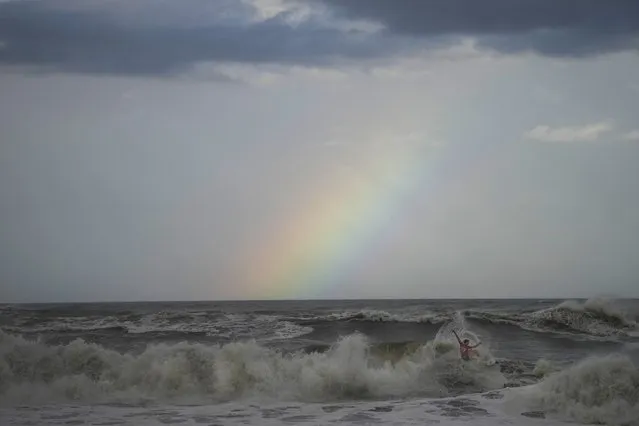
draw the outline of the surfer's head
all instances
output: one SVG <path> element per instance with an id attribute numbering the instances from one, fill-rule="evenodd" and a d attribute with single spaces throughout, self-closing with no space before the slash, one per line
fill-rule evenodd
<path id="1" fill-rule="evenodd" d="M 467 345 L 469 344 L 469 340 L 468 339 L 464 339 L 463 342 L 466 346 Z"/>

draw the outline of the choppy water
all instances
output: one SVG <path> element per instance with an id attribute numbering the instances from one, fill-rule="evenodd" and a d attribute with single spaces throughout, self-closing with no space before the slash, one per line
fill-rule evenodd
<path id="1" fill-rule="evenodd" d="M 7 419 L 1 424 L 281 424 L 285 423 L 412 424 L 435 422 L 453 424 L 472 418 L 476 424 L 556 424 L 563 421 L 635 425 L 639 416 L 639 300 L 574 300 L 380 300 L 368 301 L 206 302 L 9 305 L 0 306 L 0 419 Z M 460 361 L 452 329 L 482 343 L 475 361 Z"/>

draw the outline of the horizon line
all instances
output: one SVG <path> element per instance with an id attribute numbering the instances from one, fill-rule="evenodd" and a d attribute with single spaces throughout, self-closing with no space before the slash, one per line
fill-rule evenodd
<path id="1" fill-rule="evenodd" d="M 587 300 L 594 299 L 627 300 L 639 300 L 639 297 L 605 296 L 592 296 L 586 297 L 582 296 L 540 297 L 519 297 L 442 297 L 420 298 L 393 298 L 389 297 L 367 298 L 315 298 L 283 299 L 221 299 L 217 300 L 207 299 L 162 300 L 114 300 L 72 301 L 48 301 L 30 302 L 26 301 L 20 302 L 0 302 L 0 306 L 5 305 L 35 305 L 58 304 L 105 304 L 126 303 L 130 304 L 141 303 L 231 303 L 244 302 L 248 303 L 261 302 L 271 303 L 286 302 L 329 302 L 352 301 L 432 301 L 479 300 L 483 301 L 494 300 L 546 300 L 550 301 L 563 300 Z"/>

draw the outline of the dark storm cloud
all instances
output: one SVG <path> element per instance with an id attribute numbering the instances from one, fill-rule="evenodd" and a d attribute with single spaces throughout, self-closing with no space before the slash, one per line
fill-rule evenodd
<path id="1" fill-rule="evenodd" d="M 345 32 L 320 26 L 310 21 L 294 27 L 287 23 L 284 13 L 265 21 L 254 23 L 226 22 L 222 21 L 203 25 L 137 25 L 120 21 L 111 16 L 86 9 L 78 10 L 54 9 L 39 1 L 18 2 L 0 3 L 0 65 L 33 65 L 61 70 L 94 73 L 159 74 L 178 71 L 199 61 L 323 65 L 340 57 L 357 58 L 372 58 L 398 50 L 398 46 L 353 32 Z M 198 2 L 183 1 L 184 7 L 198 5 Z M 197 8 L 193 8 L 192 15 L 197 15 Z"/>
<path id="2" fill-rule="evenodd" d="M 365 19 L 383 24 L 389 33 L 419 37 L 440 36 L 477 36 L 481 45 L 506 53 L 528 50 L 551 56 L 580 56 L 629 49 L 637 49 L 639 45 L 639 1 L 633 0 L 414 0 L 321 0 L 343 16 L 354 19 Z"/>
<path id="3" fill-rule="evenodd" d="M 315 5 L 322 1 L 335 16 L 379 22 L 386 28 L 375 34 L 329 28 L 313 18 L 291 26 L 284 13 L 262 22 L 235 20 L 200 20 L 199 25 L 181 25 L 179 20 L 154 24 L 153 12 L 171 16 L 178 4 L 181 18 L 198 16 L 205 4 L 199 0 L 184 0 L 179 3 L 139 2 L 143 10 L 149 12 L 144 23 L 133 20 L 125 22 L 103 8 L 112 4 L 103 2 L 71 3 L 89 5 L 81 8 L 58 1 L 22 1 L 0 2 L 0 65 L 21 65 L 61 71 L 120 74 L 167 74 L 185 69 L 198 62 L 226 62 L 317 65 L 333 65 L 342 60 L 376 59 L 404 53 L 427 46 L 445 46 L 463 35 L 477 37 L 480 46 L 508 53 L 530 50 L 549 56 L 578 56 L 636 48 L 639 25 L 639 0 L 312 0 Z M 136 0 L 115 5 L 138 4 Z M 174 10 L 163 9 L 169 3 Z M 99 4 L 103 9 L 90 8 Z M 118 16 L 131 17 L 125 12 Z"/>

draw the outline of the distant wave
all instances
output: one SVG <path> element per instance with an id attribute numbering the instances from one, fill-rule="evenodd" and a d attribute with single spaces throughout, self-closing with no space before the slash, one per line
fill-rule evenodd
<path id="1" fill-rule="evenodd" d="M 466 312 L 466 316 L 471 319 L 498 324 L 508 324 L 518 326 L 531 331 L 575 333 L 600 337 L 612 337 L 622 335 L 630 335 L 637 331 L 637 324 L 630 315 L 619 308 L 611 301 L 600 299 L 590 299 L 584 302 L 566 301 L 550 308 L 528 313 L 498 313 L 475 311 Z"/>
<path id="2" fill-rule="evenodd" d="M 430 312 L 424 313 L 391 313 L 381 310 L 371 310 L 366 309 L 362 310 L 347 311 L 332 313 L 326 315 L 307 318 L 307 320 L 320 321 L 354 321 L 377 322 L 402 322 L 425 323 L 430 323 L 435 324 L 444 322 L 451 317 L 447 315 L 438 315 Z"/>
<path id="3" fill-rule="evenodd" d="M 231 339 L 249 338 L 257 336 L 264 340 L 287 339 L 298 337 L 311 332 L 313 328 L 269 315 L 241 315 L 200 312 L 159 312 L 145 315 L 129 315 L 121 317 L 113 316 L 93 318 L 87 317 L 41 317 L 23 320 L 19 325 L 2 326 L 2 330 L 18 333 L 43 333 L 48 332 L 81 334 L 95 332 L 115 332 L 133 334 L 158 334 L 175 333 L 221 337 Z"/>
<path id="4" fill-rule="evenodd" d="M 52 331 L 61 333 L 68 332 L 72 333 L 77 332 L 116 331 L 127 331 L 126 322 L 114 317 L 93 318 L 81 317 L 69 317 L 71 318 L 37 319 L 29 319 L 21 321 L 19 325 L 2 327 L 6 330 L 16 332 L 31 332 L 35 333 Z"/>
<path id="5" fill-rule="evenodd" d="M 452 321 L 461 313 L 467 320 L 489 324 L 505 324 L 536 332 L 570 334 L 590 338 L 613 340 L 622 337 L 639 335 L 639 328 L 632 313 L 624 312 L 614 300 L 591 299 L 584 302 L 568 301 L 540 310 L 518 310 L 466 309 L 461 312 L 440 310 L 434 311 L 413 309 L 405 311 L 364 309 L 329 312 L 306 312 L 266 311 L 258 313 L 225 313 L 218 311 L 172 311 L 137 314 L 126 312 L 104 316 L 80 317 L 57 316 L 61 310 L 54 310 L 46 315 L 39 312 L 32 315 L 28 312 L 16 314 L 5 324 L 0 326 L 3 330 L 19 333 L 65 333 L 81 335 L 85 333 L 168 334 L 198 335 L 217 338 L 222 341 L 255 338 L 260 341 L 291 339 L 311 333 L 317 325 L 348 322 L 363 323 L 405 323 L 438 325 Z"/>
<path id="6" fill-rule="evenodd" d="M 572 301 L 566 301 L 553 308 L 536 312 L 530 315 L 530 322 L 542 328 L 564 330 L 600 336 L 607 336 L 625 333 L 636 329 L 637 325 L 627 314 L 615 306 L 612 302 L 600 299 L 590 299 L 583 303 Z"/>
<path id="7" fill-rule="evenodd" d="M 573 333 L 601 337 L 611 337 L 623 335 L 632 335 L 639 330 L 635 321 L 632 316 L 621 309 L 612 301 L 601 299 L 590 299 L 584 302 L 566 301 L 553 307 L 536 311 L 528 312 L 480 310 L 466 310 L 462 312 L 465 317 L 472 320 L 496 324 L 507 324 L 538 332 L 554 332 Z M 399 322 L 439 324 L 453 320 L 458 313 L 454 312 L 437 313 L 427 312 L 390 313 L 385 311 L 375 310 L 360 310 L 339 312 L 313 318 L 312 321 L 350 321 L 373 322 Z"/>

